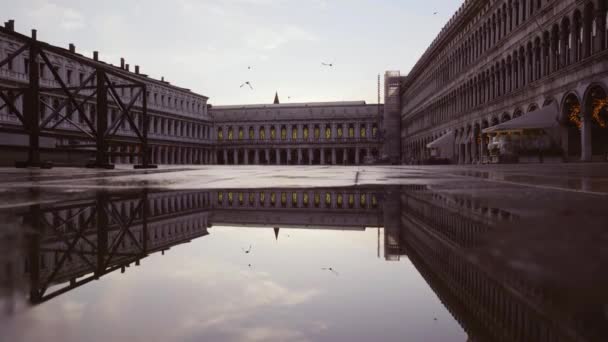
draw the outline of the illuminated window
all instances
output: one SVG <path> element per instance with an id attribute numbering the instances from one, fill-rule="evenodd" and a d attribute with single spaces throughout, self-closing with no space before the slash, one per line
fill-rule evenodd
<path id="1" fill-rule="evenodd" d="M 271 140 L 275 140 L 276 138 L 276 130 L 274 126 L 271 126 L 270 131 L 270 136 Z"/>
<path id="2" fill-rule="evenodd" d="M 262 140 L 266 139 L 266 132 L 265 127 L 260 127 L 259 138 Z"/>
<path id="3" fill-rule="evenodd" d="M 332 198 L 331 193 L 326 193 L 325 196 L 325 203 L 326 207 L 330 207 L 331 205 Z"/>
<path id="4" fill-rule="evenodd" d="M 270 195 L 270 202 L 271 206 L 275 206 L 276 202 L 276 195 L 273 191 Z"/>
<path id="5" fill-rule="evenodd" d="M 249 198 L 249 203 L 250 205 L 254 205 L 255 201 L 255 197 L 254 193 L 249 193 L 248 200 Z"/>
<path id="6" fill-rule="evenodd" d="M 287 138 L 287 130 L 285 126 L 284 125 L 281 129 L 281 140 L 286 140 Z"/>
<path id="7" fill-rule="evenodd" d="M 308 207 L 309 203 L 309 195 L 306 191 L 303 195 L 303 205 L 306 207 Z"/>
<path id="8" fill-rule="evenodd" d="M 331 140 L 332 135 L 331 128 L 330 126 L 326 126 L 325 131 L 325 138 L 329 140 L 330 138 Z"/>
<path id="9" fill-rule="evenodd" d="M 229 205 L 232 205 L 233 203 L 233 194 L 234 193 L 230 192 L 228 194 L 228 201 Z"/>
<path id="10" fill-rule="evenodd" d="M 361 194 L 360 197 L 360 207 L 365 207 L 367 202 L 366 201 L 366 196 L 365 194 Z"/>
<path id="11" fill-rule="evenodd" d="M 233 129 L 234 128 L 230 127 L 228 129 L 228 140 L 233 140 Z"/>
<path id="12" fill-rule="evenodd" d="M 244 195 L 243 193 L 239 193 L 238 196 L 239 205 L 241 205 L 241 207 L 244 203 Z"/>
<path id="13" fill-rule="evenodd" d="M 255 138 L 255 132 L 253 127 L 250 127 L 249 130 L 249 138 L 250 140 L 254 140 Z"/>
<path id="14" fill-rule="evenodd" d="M 350 124 L 352 125 L 349 125 L 349 131 L 348 129 L 349 138 L 354 138 L 355 136 L 355 130 L 354 125 Z"/>
<path id="15" fill-rule="evenodd" d="M 315 126 L 314 129 L 314 137 L 315 139 L 319 139 L 320 137 L 320 130 L 319 126 Z"/>
<path id="16" fill-rule="evenodd" d="M 304 126 L 303 131 L 303 137 L 304 139 L 308 139 L 309 137 L 309 131 L 308 126 Z"/>
<path id="17" fill-rule="evenodd" d="M 281 194 L 281 205 L 284 207 L 286 207 L 287 201 L 287 193 L 283 192 Z"/>
<path id="18" fill-rule="evenodd" d="M 343 204 L 343 196 L 342 194 L 338 194 L 337 196 L 336 203 L 339 208 L 342 208 Z"/>
<path id="19" fill-rule="evenodd" d="M 293 127 L 292 130 L 292 140 L 296 140 L 298 136 L 298 134 L 297 127 Z"/>
<path id="20" fill-rule="evenodd" d="M 320 203 L 320 194 L 316 193 L 314 193 L 314 205 L 315 207 L 319 207 Z"/>
<path id="21" fill-rule="evenodd" d="M 244 130 L 241 126 L 239 129 L 238 135 L 238 139 L 240 140 L 243 140 L 244 138 Z"/>
<path id="22" fill-rule="evenodd" d="M 223 204 L 223 197 L 224 197 L 222 192 L 219 192 L 217 195 L 217 200 L 218 204 Z"/>
<path id="23" fill-rule="evenodd" d="M 265 204 L 265 193 L 263 192 L 262 191 L 259 195 L 259 201 L 261 206 L 264 206 Z"/>
<path id="24" fill-rule="evenodd" d="M 373 208 L 377 208 L 378 203 L 377 200 L 376 196 L 374 195 L 373 194 L 371 198 L 372 206 Z"/>
<path id="25" fill-rule="evenodd" d="M 296 207 L 298 203 L 297 204 L 298 200 L 298 196 L 296 192 L 292 193 L 292 207 Z"/>
<path id="26" fill-rule="evenodd" d="M 337 129 L 337 136 L 338 138 L 342 138 L 343 136 L 343 129 L 342 125 L 339 125 Z"/>
<path id="27" fill-rule="evenodd" d="M 366 127 L 365 125 L 361 125 L 360 128 L 360 136 L 361 138 L 365 138 L 366 136 Z"/>
<path id="28" fill-rule="evenodd" d="M 354 208 L 355 202 L 355 198 L 354 194 L 350 194 L 348 200 L 348 204 L 349 208 Z"/>
<path id="29" fill-rule="evenodd" d="M 377 137 L 378 129 L 377 125 L 375 123 L 372 127 L 372 137 L 375 138 Z"/>

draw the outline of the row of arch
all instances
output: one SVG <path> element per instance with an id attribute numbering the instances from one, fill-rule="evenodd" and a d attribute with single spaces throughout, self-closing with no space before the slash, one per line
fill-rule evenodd
<path id="1" fill-rule="evenodd" d="M 312 125 L 304 124 L 295 125 L 291 124 L 260 126 L 255 127 L 253 126 L 245 127 L 221 126 L 217 128 L 217 141 L 250 140 L 291 140 L 291 141 L 312 139 L 319 140 L 323 139 L 327 140 L 349 138 L 377 138 L 378 134 L 378 123 L 354 123 L 344 124 L 340 123 L 338 124 L 316 124 Z"/>

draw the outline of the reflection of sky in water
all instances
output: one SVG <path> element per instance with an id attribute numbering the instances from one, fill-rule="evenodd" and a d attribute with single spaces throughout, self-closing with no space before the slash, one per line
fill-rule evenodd
<path id="1" fill-rule="evenodd" d="M 0 325 L 5 341 L 170 341 L 373 341 L 465 341 L 466 336 L 407 258 L 392 263 L 376 257 L 377 230 L 369 229 L 365 232 L 298 230 L 281 230 L 278 243 L 272 229 L 215 227 L 209 229 L 210 235 L 172 249 L 163 256 L 155 254 L 143 260 L 140 267 L 130 266 L 125 274 L 115 273 L 6 319 Z M 324 267 L 333 267 L 339 274 L 323 271 Z M 249 255 L 242 251 L 250 246 L 254 247 Z"/>

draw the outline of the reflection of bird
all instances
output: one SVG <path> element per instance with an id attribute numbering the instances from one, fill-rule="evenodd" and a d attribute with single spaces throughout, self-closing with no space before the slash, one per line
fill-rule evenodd
<path id="1" fill-rule="evenodd" d="M 241 248 L 245 254 L 249 254 L 251 251 L 252 247 L 251 244 L 247 250 L 246 250 L 243 248 Z"/>
<path id="2" fill-rule="evenodd" d="M 333 272 L 335 275 L 339 275 L 340 274 L 331 267 L 327 268 L 322 268 L 322 270 L 329 271 Z"/>
<path id="3" fill-rule="evenodd" d="M 433 15 L 437 15 L 438 13 L 439 12 L 434 12 Z"/>
<path id="4" fill-rule="evenodd" d="M 333 68 L 333 63 L 326 63 L 322 62 L 323 67 L 324 66 L 327 66 L 331 68 L 332 66 Z"/>
<path id="5" fill-rule="evenodd" d="M 241 85 L 240 88 L 242 88 L 246 85 L 248 85 L 252 91 L 253 89 L 253 88 L 250 82 L 248 81 L 247 81 Z"/>

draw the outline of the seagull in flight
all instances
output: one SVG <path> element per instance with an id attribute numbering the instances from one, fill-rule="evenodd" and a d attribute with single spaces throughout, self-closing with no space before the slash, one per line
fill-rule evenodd
<path id="1" fill-rule="evenodd" d="M 327 63 L 324 62 L 320 63 L 324 66 L 326 66 L 330 67 L 330 68 L 334 66 L 333 63 Z"/>
<path id="2" fill-rule="evenodd" d="M 248 81 L 247 81 L 241 85 L 240 88 L 242 88 L 246 85 L 248 85 L 252 91 L 253 89 L 253 88 L 250 82 Z"/>
<path id="3" fill-rule="evenodd" d="M 321 268 L 321 270 L 328 271 L 330 271 L 336 275 L 338 275 L 340 274 L 331 267 L 327 268 Z"/>
<path id="4" fill-rule="evenodd" d="M 251 252 L 252 248 L 251 244 L 249 247 L 250 248 L 246 250 L 243 248 L 241 248 L 245 254 L 249 254 Z"/>
<path id="5" fill-rule="evenodd" d="M 434 12 L 433 15 L 437 15 L 438 13 L 439 12 Z"/>

